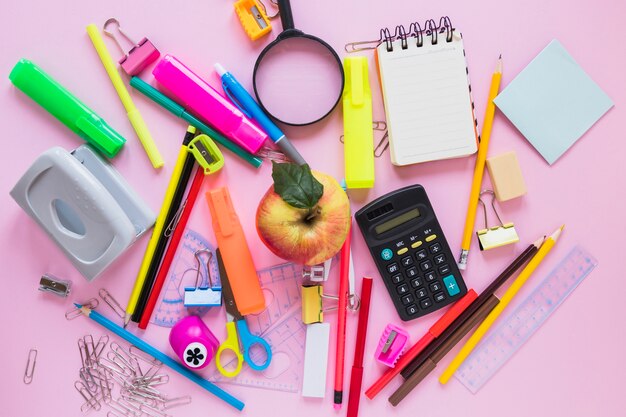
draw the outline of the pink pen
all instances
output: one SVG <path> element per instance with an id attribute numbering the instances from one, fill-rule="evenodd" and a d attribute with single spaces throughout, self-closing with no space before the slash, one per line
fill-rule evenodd
<path id="1" fill-rule="evenodd" d="M 165 87 L 180 104 L 201 118 L 218 131 L 249 152 L 255 154 L 259 151 L 264 142 L 268 138 L 267 134 L 243 114 L 239 109 L 180 61 L 171 55 L 166 55 L 156 66 L 153 70 L 153 75 L 160 84 Z"/>

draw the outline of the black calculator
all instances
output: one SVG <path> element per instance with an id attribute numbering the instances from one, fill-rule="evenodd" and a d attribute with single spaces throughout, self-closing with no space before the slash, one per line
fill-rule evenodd
<path id="1" fill-rule="evenodd" d="M 467 293 L 467 289 L 448 244 L 424 189 L 421 185 L 413 185 L 389 193 L 368 204 L 356 213 L 355 218 L 400 317 L 405 321 L 411 320 L 433 312 L 457 300 Z"/>

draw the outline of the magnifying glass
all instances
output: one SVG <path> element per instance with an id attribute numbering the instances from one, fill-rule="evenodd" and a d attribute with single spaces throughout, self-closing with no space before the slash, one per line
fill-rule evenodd
<path id="1" fill-rule="evenodd" d="M 344 74 L 340 58 L 330 45 L 321 39 L 303 32 L 295 28 L 289 0 L 277 0 L 283 30 L 273 42 L 266 46 L 259 56 L 254 67 L 253 80 L 254 91 L 261 107 L 275 119 L 289 125 L 300 126 L 312 124 L 326 117 L 335 107 L 341 98 L 344 84 Z"/>

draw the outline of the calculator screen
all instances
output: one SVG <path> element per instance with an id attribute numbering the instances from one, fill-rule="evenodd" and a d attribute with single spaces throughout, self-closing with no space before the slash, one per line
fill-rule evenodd
<path id="1" fill-rule="evenodd" d="M 374 231 L 378 234 L 381 234 L 393 229 L 407 222 L 420 216 L 420 211 L 416 208 L 415 208 L 407 212 L 383 223 L 376 226 Z"/>

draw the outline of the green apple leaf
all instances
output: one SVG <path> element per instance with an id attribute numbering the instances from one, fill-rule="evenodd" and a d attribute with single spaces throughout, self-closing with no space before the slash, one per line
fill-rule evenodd
<path id="1" fill-rule="evenodd" d="M 323 186 L 313 175 L 308 164 L 300 165 L 292 163 L 277 163 L 272 160 L 272 177 L 274 181 L 274 190 L 285 202 L 294 207 L 304 209 L 313 209 L 323 194 Z"/>

